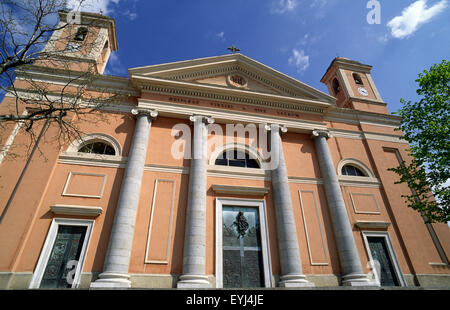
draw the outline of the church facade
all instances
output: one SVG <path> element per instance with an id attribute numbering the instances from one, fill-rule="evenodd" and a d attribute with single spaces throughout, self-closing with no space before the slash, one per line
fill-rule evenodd
<path id="1" fill-rule="evenodd" d="M 341 57 L 333 59 L 321 80 L 329 89 L 328 95 L 241 54 L 232 54 L 129 69 L 129 78 L 103 75 L 110 52 L 117 49 L 114 19 L 84 12 L 79 22 L 71 25 L 76 29 L 77 40 L 46 45 L 50 50 L 58 44 L 70 44 L 75 66 L 61 70 L 40 62 L 27 68 L 27 76 L 56 88 L 70 79 L 70 71 L 81 71 L 86 64 L 93 64 L 100 76 L 90 91 L 101 89 L 122 94 L 122 100 L 101 108 L 102 122 L 96 121 L 99 111 L 79 121 L 84 137 L 67 142 L 62 148 L 54 147 L 55 128 L 49 128 L 40 141 L 45 157 L 33 152 L 8 161 L 8 152 L 26 150 L 18 146 L 28 139 L 18 124 L 7 125 L 1 134 L 4 142 L 0 156 L 0 289 L 44 288 L 194 288 L 388 286 L 411 287 L 450 287 L 450 228 L 445 224 L 426 224 L 420 214 L 407 207 L 401 195 L 411 193 L 406 185 L 393 183 L 399 178 L 389 169 L 408 159 L 408 145 L 394 129 L 400 125 L 400 118 L 390 114 L 371 76 L 371 66 Z M 14 104 L 14 98 L 7 94 L 0 107 L 2 113 Z M 103 49 L 84 50 L 84 43 L 90 40 L 97 42 Z M 25 80 L 18 73 L 15 87 L 27 93 Z M 55 43 L 64 30 L 54 32 Z M 68 14 L 60 11 L 60 20 L 66 20 Z"/>

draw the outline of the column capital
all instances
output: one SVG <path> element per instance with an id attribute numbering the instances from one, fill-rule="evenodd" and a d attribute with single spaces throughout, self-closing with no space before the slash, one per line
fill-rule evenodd
<path id="1" fill-rule="evenodd" d="M 324 130 L 313 130 L 311 136 L 313 139 L 319 137 L 319 136 L 323 136 L 328 139 L 328 138 L 332 138 L 332 136 L 331 132 Z"/>
<path id="2" fill-rule="evenodd" d="M 211 116 L 197 115 L 191 115 L 189 118 L 191 122 L 194 122 L 200 119 L 206 124 L 213 124 L 215 122 L 214 118 L 210 117 Z"/>
<path id="3" fill-rule="evenodd" d="M 266 124 L 265 123 L 264 128 L 267 131 L 271 131 L 273 127 L 274 128 L 278 127 L 280 133 L 285 133 L 289 130 L 288 129 L 285 125 L 275 124 Z"/>
<path id="4" fill-rule="evenodd" d="M 146 109 L 142 108 L 134 108 L 131 110 L 131 114 L 136 115 L 134 116 L 141 115 L 146 115 L 153 119 L 156 119 L 157 115 L 158 117 L 158 112 L 155 110 Z"/>

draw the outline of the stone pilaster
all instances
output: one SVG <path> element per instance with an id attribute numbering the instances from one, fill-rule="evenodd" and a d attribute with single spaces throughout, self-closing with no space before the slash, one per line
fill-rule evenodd
<path id="1" fill-rule="evenodd" d="M 207 134 L 205 123 L 213 123 L 214 119 L 199 115 L 195 115 L 190 118 L 194 127 L 192 155 L 190 168 L 189 183 L 188 202 L 186 216 L 186 222 L 184 246 L 183 257 L 183 272 L 177 284 L 177 288 L 207 288 L 211 286 L 205 273 L 206 257 L 206 206 L 207 160 L 206 156 Z"/>
<path id="2" fill-rule="evenodd" d="M 284 127 L 281 128 L 276 125 L 271 125 L 271 155 L 272 181 L 274 204 L 276 215 L 278 242 L 280 260 L 281 272 L 279 284 L 280 287 L 297 287 L 314 286 L 313 283 L 307 281 L 303 273 L 296 228 L 286 167 L 280 131 L 285 132 L 288 130 Z"/>
<path id="3" fill-rule="evenodd" d="M 129 288 L 131 285 L 128 272 L 131 254 L 137 212 L 148 144 L 152 120 L 157 116 L 157 112 L 153 111 L 133 109 L 131 113 L 137 116 L 136 125 L 132 143 L 130 149 L 124 176 L 122 182 L 119 198 L 104 264 L 103 271 L 95 282 L 91 283 L 91 288 L 109 288 L 120 287 Z"/>
<path id="4" fill-rule="evenodd" d="M 342 285 L 347 286 L 377 286 L 376 282 L 371 282 L 363 272 L 359 255 L 356 246 L 346 208 L 330 152 L 326 139 L 331 137 L 330 133 L 326 131 L 318 131 L 314 130 L 312 136 L 314 140 L 325 190 L 328 205 L 338 252 L 340 262 L 342 278 Z"/>

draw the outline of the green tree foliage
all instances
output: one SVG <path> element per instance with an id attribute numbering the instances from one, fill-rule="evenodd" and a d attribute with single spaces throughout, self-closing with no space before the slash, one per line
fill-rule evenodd
<path id="1" fill-rule="evenodd" d="M 442 63 L 433 65 L 430 70 L 422 72 L 416 81 L 419 85 L 417 93 L 421 98 L 417 103 L 401 99 L 402 107 L 397 113 L 403 119 L 400 127 L 411 147 L 409 152 L 413 159 L 408 165 L 405 161 L 398 167 L 390 169 L 400 175 L 400 180 L 394 183 L 407 183 L 411 190 L 411 195 L 402 195 L 406 200 L 409 206 L 422 214 L 427 222 L 445 222 L 450 221 L 450 189 L 447 181 L 450 179 L 450 130 L 449 126 L 450 102 L 450 62 L 444 59 Z"/>

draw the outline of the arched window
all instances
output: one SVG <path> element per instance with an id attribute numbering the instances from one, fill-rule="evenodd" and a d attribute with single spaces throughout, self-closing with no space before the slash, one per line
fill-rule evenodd
<path id="1" fill-rule="evenodd" d="M 235 149 L 231 149 L 233 150 L 228 150 L 224 152 L 215 159 L 215 165 L 230 166 L 234 167 L 251 168 L 260 168 L 260 167 L 256 159 L 252 158 L 249 154 Z"/>
<path id="2" fill-rule="evenodd" d="M 356 84 L 359 85 L 363 85 L 363 82 L 361 76 L 357 73 L 353 73 L 352 75 Z"/>
<path id="3" fill-rule="evenodd" d="M 82 27 L 78 28 L 76 33 L 73 39 L 74 41 L 78 41 L 80 42 L 84 41 L 85 38 L 88 32 L 88 29 L 85 27 Z"/>
<path id="4" fill-rule="evenodd" d="M 109 144 L 102 141 L 92 141 L 94 142 L 87 141 L 89 142 L 83 144 L 79 149 L 78 152 L 85 153 L 95 154 L 108 155 L 115 155 L 115 149 L 110 145 Z"/>
<path id="5" fill-rule="evenodd" d="M 337 79 L 335 78 L 332 83 L 333 90 L 335 94 L 339 93 L 340 89 L 341 91 L 340 85 Z"/>
<path id="6" fill-rule="evenodd" d="M 354 167 L 356 166 L 348 165 L 344 165 L 342 168 L 342 172 L 341 170 L 342 175 L 353 176 L 359 176 L 366 177 L 367 175 L 358 168 Z"/>

